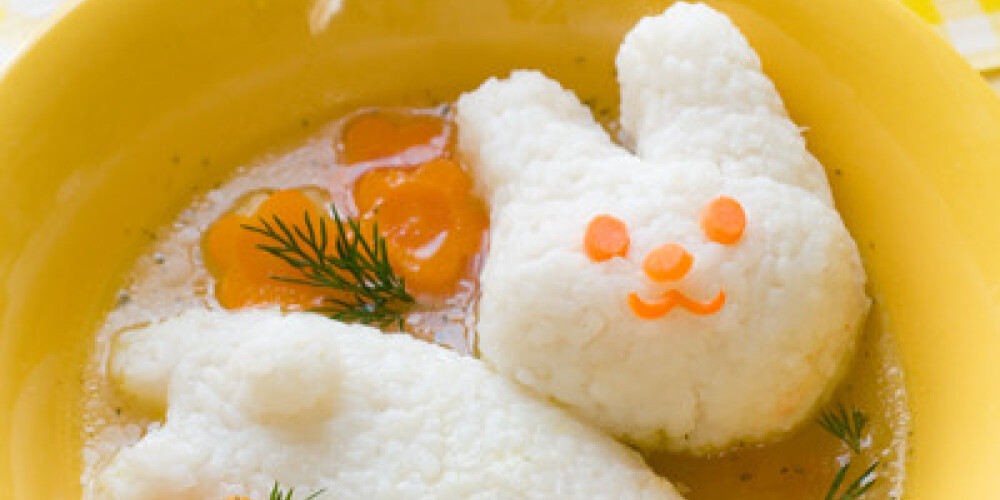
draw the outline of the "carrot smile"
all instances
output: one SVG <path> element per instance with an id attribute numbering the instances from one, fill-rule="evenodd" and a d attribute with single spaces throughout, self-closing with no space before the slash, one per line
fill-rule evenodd
<path id="1" fill-rule="evenodd" d="M 719 311 L 727 299 L 724 291 L 720 290 L 715 298 L 707 302 L 699 302 L 688 297 L 678 290 L 674 289 L 665 293 L 659 300 L 652 302 L 647 302 L 640 298 L 636 292 L 629 293 L 628 302 L 631 309 L 640 319 L 657 319 L 665 315 L 678 306 L 694 314 L 701 315 L 708 315 Z"/>

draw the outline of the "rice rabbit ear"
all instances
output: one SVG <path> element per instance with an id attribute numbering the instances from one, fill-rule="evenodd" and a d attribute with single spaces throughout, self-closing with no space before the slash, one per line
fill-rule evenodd
<path id="1" fill-rule="evenodd" d="M 124 396 L 145 410 L 153 412 L 160 412 L 166 409 L 170 382 L 176 368 L 193 348 L 196 341 L 186 334 L 189 328 L 210 327 L 204 315 L 194 312 L 189 312 L 171 320 L 157 322 L 141 328 L 124 330 L 114 338 L 109 361 L 110 375 Z"/>
<path id="2" fill-rule="evenodd" d="M 596 159 L 629 154 L 615 145 L 605 131 L 593 118 L 589 110 L 569 91 L 537 71 L 514 71 L 507 80 L 491 78 L 476 90 L 465 94 L 458 100 L 456 117 L 458 126 L 460 152 L 476 170 L 475 177 L 481 192 L 490 200 L 494 190 L 515 184 L 524 172 L 531 171 L 533 165 L 550 164 L 581 159 Z"/>
<path id="3" fill-rule="evenodd" d="M 822 166 L 807 150 L 799 128 L 789 119 L 777 91 L 762 71 L 760 61 L 741 33 L 726 16 L 704 5 L 679 2 L 661 14 L 641 20 L 625 38 L 619 50 L 616 61 L 622 96 L 621 123 L 624 133 L 635 142 L 630 145 L 641 159 L 657 163 L 702 160 L 716 164 L 724 175 L 737 178 L 764 177 L 808 190 L 830 205 L 832 200 Z"/>

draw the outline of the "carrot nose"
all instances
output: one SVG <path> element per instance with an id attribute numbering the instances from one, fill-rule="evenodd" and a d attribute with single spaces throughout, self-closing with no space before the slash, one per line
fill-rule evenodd
<path id="1" fill-rule="evenodd" d="M 645 258 L 643 264 L 643 270 L 650 279 L 658 282 L 679 280 L 685 276 L 691 268 L 693 263 L 693 256 L 681 246 L 676 244 L 665 244 L 651 251 Z"/>

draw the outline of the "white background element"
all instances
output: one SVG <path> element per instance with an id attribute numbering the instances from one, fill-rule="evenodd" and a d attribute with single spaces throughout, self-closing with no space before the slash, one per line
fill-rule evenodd
<path id="1" fill-rule="evenodd" d="M 972 54 L 977 52 L 996 49 L 1000 43 L 990 24 L 989 19 L 983 16 L 974 16 L 945 21 L 944 28 L 953 46 L 962 54 Z"/>
<path id="2" fill-rule="evenodd" d="M 61 6 L 69 4 L 70 0 L 0 0 L 0 68 L 3 68 L 19 49 L 49 17 L 58 11 Z"/>

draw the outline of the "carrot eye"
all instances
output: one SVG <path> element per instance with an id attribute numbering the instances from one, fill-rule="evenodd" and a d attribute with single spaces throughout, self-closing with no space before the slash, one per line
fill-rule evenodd
<path id="1" fill-rule="evenodd" d="M 608 215 L 598 215 L 591 220 L 587 227 L 584 242 L 585 253 L 595 262 L 600 262 L 608 260 L 614 256 L 626 256 L 629 247 L 630 239 L 627 226 L 623 221 Z"/>
<path id="2" fill-rule="evenodd" d="M 735 244 L 741 237 L 746 226 L 746 216 L 742 206 L 735 199 L 725 196 L 721 196 L 710 202 L 702 214 L 701 221 L 702 229 L 709 240 L 726 245 Z"/>

